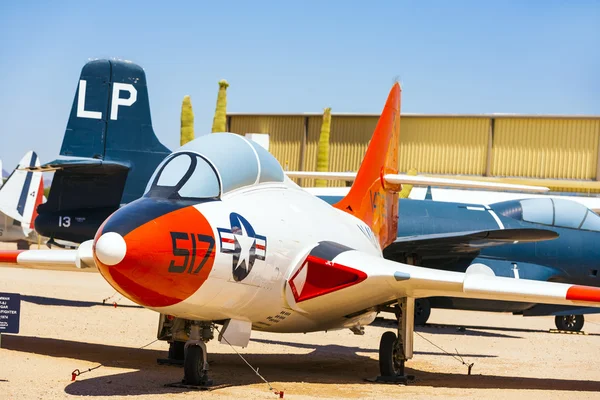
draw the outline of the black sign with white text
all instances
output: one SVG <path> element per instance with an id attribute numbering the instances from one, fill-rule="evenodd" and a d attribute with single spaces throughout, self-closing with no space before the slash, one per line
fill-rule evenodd
<path id="1" fill-rule="evenodd" d="M 13 333 L 15 334 L 19 332 L 20 312 L 20 294 L 8 293 L 0 293 L 0 333 Z"/>

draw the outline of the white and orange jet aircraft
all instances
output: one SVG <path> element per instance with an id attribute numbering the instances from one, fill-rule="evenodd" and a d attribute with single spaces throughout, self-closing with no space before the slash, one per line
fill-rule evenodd
<path id="1" fill-rule="evenodd" d="M 76 250 L 5 252 L 0 254 L 0 261 L 21 264 L 51 263 L 82 266 L 95 264 L 104 278 L 120 293 L 142 306 L 190 322 L 189 338 L 185 344 L 184 381 L 192 386 L 208 383 L 206 342 L 213 338 L 213 330 L 219 327 L 219 341 L 237 346 L 247 346 L 252 330 L 275 332 L 307 332 L 349 328 L 358 333 L 374 320 L 379 306 L 398 302 L 401 312 L 398 323 L 398 334 L 386 331 L 381 339 L 379 352 L 381 375 L 392 380 L 403 374 L 404 362 L 412 357 L 414 298 L 444 296 L 573 305 L 600 306 L 600 288 L 498 277 L 484 264 L 473 265 L 464 273 L 448 272 L 393 262 L 382 258 L 382 249 L 396 239 L 398 184 L 389 184 L 386 176 L 397 174 L 400 118 L 400 86 L 394 84 L 354 183 L 346 197 L 333 207 L 305 191 L 286 177 L 281 166 L 271 154 L 255 143 L 235 134 L 225 133 L 202 136 L 176 150 L 160 164 L 149 182 L 144 196 L 114 212 L 99 229 L 93 241 L 85 242 Z"/>

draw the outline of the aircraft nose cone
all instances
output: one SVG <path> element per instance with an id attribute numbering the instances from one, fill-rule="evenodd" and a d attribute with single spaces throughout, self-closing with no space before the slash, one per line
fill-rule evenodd
<path id="1" fill-rule="evenodd" d="M 102 235 L 97 241 L 95 245 L 95 250 L 96 256 L 101 263 L 108 266 L 113 266 L 119 263 L 124 259 L 127 252 L 127 245 L 123 237 L 119 233 L 113 232 L 109 232 Z"/>
<path id="2" fill-rule="evenodd" d="M 94 257 L 100 273 L 118 292 L 138 304 L 148 307 L 162 307 L 171 306 L 183 301 L 195 293 L 207 280 L 215 260 L 216 246 L 213 230 L 210 224 L 203 214 L 193 206 L 171 207 L 179 204 L 143 198 L 121 208 L 111 215 L 98 230 L 94 245 Z"/>

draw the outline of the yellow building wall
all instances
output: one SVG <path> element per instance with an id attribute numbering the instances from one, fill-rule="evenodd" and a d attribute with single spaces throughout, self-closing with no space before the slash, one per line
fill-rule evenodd
<path id="1" fill-rule="evenodd" d="M 559 186 L 553 186 L 553 190 L 584 192 L 599 192 L 598 188 L 584 182 L 596 179 L 598 160 L 598 151 L 600 132 L 600 118 L 588 118 L 468 116 L 401 116 L 399 171 L 404 172 L 413 167 L 420 173 L 482 176 L 486 173 L 491 121 L 493 117 L 493 145 L 490 155 L 491 176 L 502 177 L 521 177 L 564 180 L 580 180 L 582 184 Z M 302 165 L 300 160 L 305 120 L 308 119 L 304 166 L 305 171 L 316 171 L 317 149 L 322 119 L 322 115 L 274 115 L 235 115 L 230 118 L 230 131 L 237 133 L 270 133 L 270 150 L 284 167 L 290 170 L 300 170 Z M 378 116 L 340 115 L 333 114 L 331 124 L 330 147 L 330 171 L 357 171 L 377 122 Z M 300 183 L 304 186 L 314 186 L 314 180 L 305 180 Z M 331 181 L 329 186 L 342 186 L 346 183 Z"/>
<path id="2" fill-rule="evenodd" d="M 495 122 L 492 159 L 492 176 L 514 176 L 540 178 L 573 179 L 584 180 L 595 179 L 598 160 L 598 138 L 600 134 L 600 120 L 596 119 L 508 118 L 496 118 Z"/>
<path id="3" fill-rule="evenodd" d="M 269 133 L 269 150 L 277 159 L 284 168 L 290 170 L 300 170 L 300 151 L 302 139 L 304 135 L 304 116 L 235 116 L 230 119 L 229 131 L 233 133 L 243 134 L 248 133 Z"/>
<path id="4" fill-rule="evenodd" d="M 411 168 L 416 168 L 419 173 L 483 175 L 486 168 L 486 158 L 489 136 L 489 118 L 477 117 L 408 117 L 401 117 L 400 132 L 400 145 L 399 170 L 404 172 Z"/>
<path id="5" fill-rule="evenodd" d="M 378 117 L 334 116 L 331 122 L 330 141 L 329 170 L 337 172 L 357 171 L 359 167 L 367 147 L 368 142 L 377 122 Z M 322 121 L 322 116 L 309 116 L 307 143 L 305 166 L 306 171 L 316 171 L 318 143 Z M 334 181 L 329 181 L 327 186 L 344 186 L 346 182 Z M 314 186 L 314 180 L 305 179 L 302 183 L 303 186 Z"/>
<path id="6" fill-rule="evenodd" d="M 483 175 L 485 171 L 489 132 L 489 118 L 463 118 L 411 117 L 401 117 L 400 130 L 400 141 L 399 170 L 405 172 L 414 167 L 421 173 L 458 174 Z M 369 141 L 379 118 L 375 116 L 345 116 L 333 115 L 331 124 L 330 145 L 330 171 L 356 171 L 359 167 L 367 148 Z M 309 117 L 305 170 L 310 171 L 316 170 L 317 149 L 322 117 L 318 116 Z M 332 182 L 328 182 L 328 186 L 343 186 L 344 182 Z M 314 183 L 312 179 L 302 183 L 308 186 Z"/>

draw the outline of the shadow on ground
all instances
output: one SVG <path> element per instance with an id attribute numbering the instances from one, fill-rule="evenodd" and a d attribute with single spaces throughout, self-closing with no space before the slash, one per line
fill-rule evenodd
<path id="1" fill-rule="evenodd" d="M 470 336 L 495 337 L 506 338 L 515 338 L 522 339 L 522 336 L 511 335 L 506 333 L 496 333 L 499 332 L 522 333 L 543 333 L 556 335 L 548 330 L 504 327 L 497 327 L 470 325 L 438 324 L 428 324 L 414 327 L 416 331 L 434 334 L 448 334 Z M 395 329 L 397 325 L 395 320 L 378 317 L 371 325 L 386 328 Z M 598 333 L 586 333 L 586 336 L 600 336 Z"/>
<path id="2" fill-rule="evenodd" d="M 56 357 L 64 357 L 101 364 L 105 367 L 135 369 L 135 371 L 103 376 L 94 376 L 94 370 L 65 387 L 65 392 L 72 395 L 99 396 L 115 396 L 176 393 L 187 391 L 183 389 L 163 387 L 164 383 L 180 381 L 183 372 L 181 368 L 157 365 L 156 359 L 165 356 L 165 351 L 132 348 L 46 338 L 7 335 L 3 341 L 3 348 L 10 350 Z M 374 353 L 371 349 L 333 345 L 320 346 L 259 339 L 255 341 L 267 344 L 293 346 L 314 350 L 307 354 L 265 354 L 244 352 L 244 356 L 275 386 L 280 385 L 287 388 L 288 392 L 300 387 L 300 382 L 326 384 L 353 384 L 368 385 L 363 378 L 376 376 L 378 372 L 378 360 L 357 353 L 363 352 Z M 600 392 L 600 382 L 577 380 L 474 375 L 469 377 L 463 373 L 450 374 L 430 372 L 407 368 L 407 373 L 416 375 L 417 381 L 412 385 L 445 388 L 490 388 Z M 230 386 L 242 386 L 260 384 L 260 380 L 236 354 L 210 354 L 211 375 L 216 384 L 226 384 Z M 81 367 L 80 362 L 74 361 L 74 368 Z M 468 355 L 475 358 L 479 355 Z"/>
<path id="3" fill-rule="evenodd" d="M 263 339 L 251 339 L 252 342 L 277 345 L 283 345 L 296 348 L 309 349 L 313 349 L 325 355 L 329 352 L 333 354 L 340 353 L 355 354 L 359 352 L 364 353 L 370 353 L 374 355 L 378 354 L 378 349 L 371 349 L 356 347 L 339 346 L 335 345 L 320 346 L 316 346 L 312 344 L 294 343 L 293 342 L 269 340 Z M 436 352 L 414 351 L 414 354 L 419 355 L 448 356 L 455 356 L 455 354 L 451 354 L 440 352 Z M 464 357 L 479 358 L 496 358 L 496 355 L 478 354 L 460 354 Z"/>
<path id="4" fill-rule="evenodd" d="M 521 336 L 512 335 L 504 333 L 490 332 L 486 332 L 495 328 L 476 327 L 440 324 L 432 325 L 428 324 L 423 326 L 415 326 L 415 332 L 424 332 L 433 334 L 446 335 L 476 336 L 481 337 L 509 338 L 516 339 L 522 339 Z M 398 323 L 394 320 L 378 318 L 370 325 L 387 328 L 396 329 Z"/>
<path id="5" fill-rule="evenodd" d="M 105 303 L 101 302 L 70 300 L 50 297 L 37 296 L 29 295 L 21 295 L 21 300 L 27 302 L 40 305 L 55 306 L 80 307 L 104 306 L 109 307 L 114 307 L 113 302 L 115 300 L 107 300 Z M 118 307 L 129 308 L 143 308 L 142 306 L 136 305 L 126 305 L 117 304 Z"/>

